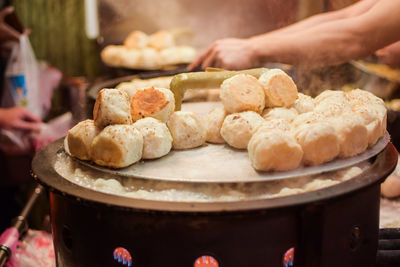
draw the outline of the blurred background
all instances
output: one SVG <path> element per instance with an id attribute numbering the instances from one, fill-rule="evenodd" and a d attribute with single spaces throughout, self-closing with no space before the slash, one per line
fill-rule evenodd
<path id="1" fill-rule="evenodd" d="M 224 37 L 247 37 L 279 28 L 314 14 L 330 10 L 339 9 L 357 1 L 351 0 L 292 0 L 288 1 L 272 0 L 246 0 L 217 1 L 207 0 L 201 1 L 179 0 L 160 1 L 154 0 L 143 1 L 135 0 L 91 0 L 87 1 L 73 0 L 66 1 L 58 0 L 40 0 L 34 1 L 14 0 L 17 15 L 25 27 L 33 30 L 30 37 L 37 58 L 47 61 L 71 76 L 82 76 L 93 78 L 103 74 L 100 65 L 99 50 L 107 44 L 121 44 L 126 36 L 133 30 L 140 30 L 149 34 L 159 30 L 167 30 L 177 28 L 187 28 L 192 32 L 193 36 L 190 44 L 201 50 L 205 48 L 214 40 Z M 88 34 L 88 27 L 96 28 L 98 24 L 98 30 Z M 95 13 L 95 16 L 85 16 L 86 13 Z M 85 13 L 85 7 L 90 10 Z"/>

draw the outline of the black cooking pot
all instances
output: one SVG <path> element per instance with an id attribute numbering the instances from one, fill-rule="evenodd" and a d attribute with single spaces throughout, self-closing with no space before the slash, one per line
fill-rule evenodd
<path id="1" fill-rule="evenodd" d="M 361 174 L 349 180 L 327 188 L 301 194 L 269 199 L 200 203 L 194 202 L 156 201 L 118 196 L 95 191 L 77 185 L 59 175 L 55 170 L 56 154 L 62 150 L 62 140 L 51 144 L 37 154 L 33 161 L 33 172 L 36 179 L 49 190 L 52 227 L 57 262 L 57 266 L 128 266 L 128 261 L 119 263 L 114 258 L 118 251 L 127 255 L 124 259 L 132 259 L 132 266 L 142 267 L 179 266 L 218 266 L 216 265 L 196 265 L 195 260 L 202 256 L 212 256 L 218 263 L 220 267 L 290 266 L 290 252 L 294 250 L 294 265 L 299 267 L 330 266 L 352 267 L 357 266 L 375 266 L 378 241 L 379 219 L 380 183 L 396 168 L 398 153 L 391 143 L 377 156 L 370 159 L 372 165 Z"/>

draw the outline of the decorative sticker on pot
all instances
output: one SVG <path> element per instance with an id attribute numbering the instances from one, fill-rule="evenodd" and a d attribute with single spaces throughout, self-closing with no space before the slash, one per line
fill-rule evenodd
<path id="1" fill-rule="evenodd" d="M 114 260 L 119 262 L 121 265 L 131 267 L 132 265 L 132 257 L 128 250 L 124 248 L 120 247 L 116 247 L 113 253 Z"/>

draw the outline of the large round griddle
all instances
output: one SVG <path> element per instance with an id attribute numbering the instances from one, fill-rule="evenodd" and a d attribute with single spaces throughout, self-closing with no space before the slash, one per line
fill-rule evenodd
<path id="1" fill-rule="evenodd" d="M 198 148 L 187 150 L 173 150 L 167 155 L 159 159 L 141 161 L 128 167 L 120 169 L 112 169 L 100 166 L 92 162 L 77 160 L 82 164 L 103 172 L 126 177 L 178 182 L 225 183 L 237 183 L 260 182 L 292 178 L 338 170 L 347 167 L 351 166 L 369 159 L 381 152 L 388 145 L 390 138 L 387 132 L 374 146 L 363 153 L 354 157 L 348 158 L 340 158 L 324 164 L 316 166 L 304 166 L 290 171 L 274 172 L 259 172 L 253 169 L 246 150 L 238 150 L 230 148 L 228 145 L 222 145 L 208 144 Z"/>
<path id="2" fill-rule="evenodd" d="M 249 159 L 247 151 L 234 149 L 225 144 L 208 144 L 194 149 L 184 150 L 173 150 L 167 155 L 161 158 L 153 160 L 144 160 L 125 168 L 119 169 L 112 169 L 100 166 L 90 161 L 82 161 L 77 159 L 81 164 L 109 174 L 135 178 L 139 178 L 172 182 L 207 183 L 238 183 L 261 182 L 293 178 L 309 175 L 317 174 L 325 172 L 339 170 L 367 160 L 375 156 L 385 148 L 391 139 L 387 132 L 375 145 L 364 152 L 354 157 L 346 158 L 339 158 L 327 163 L 316 166 L 302 166 L 296 169 L 290 171 L 274 172 L 261 172 L 254 170 Z M 212 108 L 221 104 L 214 102 L 202 102 L 198 103 L 184 104 L 182 110 L 188 110 L 203 114 Z"/>

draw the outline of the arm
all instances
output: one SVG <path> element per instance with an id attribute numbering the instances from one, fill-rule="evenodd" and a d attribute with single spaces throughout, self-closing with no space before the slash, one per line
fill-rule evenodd
<path id="1" fill-rule="evenodd" d="M 296 32 L 302 30 L 307 29 L 313 26 L 328 22 L 357 16 L 366 12 L 375 4 L 376 4 L 377 0 L 362 0 L 354 4 L 342 9 L 338 10 L 315 15 L 280 29 L 263 34 L 264 35 L 272 36 L 280 34 L 286 34 Z M 257 36 L 262 36 L 261 34 Z"/>
<path id="2" fill-rule="evenodd" d="M 325 64 L 336 64 L 366 56 L 371 54 L 378 49 L 394 42 L 399 39 L 400 33 L 400 18 L 398 15 L 400 12 L 400 1 L 385 0 L 381 0 L 366 12 L 358 16 L 329 22 L 316 26 L 306 30 L 286 35 L 273 36 L 269 38 L 262 36 L 252 38 L 251 43 L 256 58 L 268 62 L 279 62 L 293 64 L 324 65 Z"/>
<path id="3" fill-rule="evenodd" d="M 348 9 L 341 15 L 342 19 L 335 19 L 301 30 L 301 26 L 295 26 L 289 29 L 286 33 L 277 31 L 273 34 L 265 34 L 246 39 L 223 39 L 215 42 L 199 57 L 188 67 L 192 69 L 200 65 L 204 68 L 211 66 L 232 69 L 250 68 L 265 62 L 277 62 L 291 64 L 316 65 L 331 65 L 366 56 L 378 49 L 396 41 L 400 35 L 400 16 L 400 1 L 386 0 L 381 0 L 368 8 L 368 4 L 372 4 L 372 0 L 365 0 L 363 8 L 359 6 Z M 351 17 L 354 13 L 359 15 Z"/>

